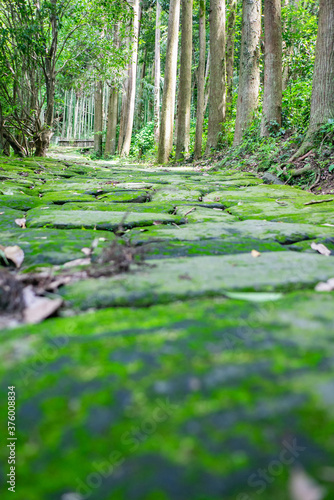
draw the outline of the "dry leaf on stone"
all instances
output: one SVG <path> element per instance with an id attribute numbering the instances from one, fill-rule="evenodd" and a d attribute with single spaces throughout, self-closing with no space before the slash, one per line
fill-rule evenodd
<path id="1" fill-rule="evenodd" d="M 316 285 L 315 290 L 315 291 L 322 292 L 330 292 L 334 290 L 334 278 L 330 278 L 327 282 L 320 282 Z"/>
<path id="2" fill-rule="evenodd" d="M 252 257 L 256 258 L 260 256 L 261 254 L 261 253 L 254 249 L 251 251 L 251 253 Z"/>
<path id="3" fill-rule="evenodd" d="M 3 247 L 5 246 L 0 245 L 0 248 L 2 256 L 9 260 L 13 262 L 18 269 L 21 265 L 24 259 L 24 253 L 22 249 L 18 246 L 17 245 L 13 246 Z"/>
<path id="4" fill-rule="evenodd" d="M 21 228 L 26 229 L 26 220 L 25 218 L 21 218 L 19 219 L 15 219 L 15 223 L 21 227 Z"/>
<path id="5" fill-rule="evenodd" d="M 52 299 L 48 299 L 50 298 L 36 296 L 33 291 L 31 285 L 23 289 L 23 295 L 25 306 L 23 313 L 24 322 L 30 324 L 38 323 L 51 315 L 59 309 L 63 302 L 62 298 Z"/>
<path id="6" fill-rule="evenodd" d="M 318 244 L 314 242 L 311 243 L 311 248 L 316 251 L 322 255 L 326 256 L 330 256 L 331 255 L 331 251 L 324 245 L 320 243 L 321 244 Z"/>
<path id="7" fill-rule="evenodd" d="M 70 268 L 81 265 L 88 265 L 91 263 L 91 259 L 89 258 L 80 258 L 68 262 L 64 264 L 63 263 L 63 268 Z"/>
<path id="8" fill-rule="evenodd" d="M 82 248 L 81 250 L 84 254 L 85 255 L 88 257 L 91 255 L 92 251 L 92 249 L 87 247 Z"/>
<path id="9" fill-rule="evenodd" d="M 301 468 L 296 468 L 291 471 L 289 483 L 290 496 L 291 500 L 322 500 L 325 496 L 325 489 L 323 488 Z"/>

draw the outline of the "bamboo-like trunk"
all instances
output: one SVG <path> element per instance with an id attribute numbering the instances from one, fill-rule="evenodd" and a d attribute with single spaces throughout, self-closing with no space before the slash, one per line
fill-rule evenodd
<path id="1" fill-rule="evenodd" d="M 103 113 L 102 104 L 103 106 L 102 93 L 103 87 L 101 81 L 98 81 L 95 86 L 94 103 L 94 149 L 98 156 L 102 156 L 102 127 L 103 125 L 102 120 L 102 111 Z"/>
<path id="2" fill-rule="evenodd" d="M 193 0 L 182 0 L 181 45 L 180 74 L 179 82 L 178 105 L 178 129 L 176 145 L 176 152 L 175 156 L 176 160 L 181 160 L 184 158 L 184 154 L 189 152 L 190 130 L 190 118 L 191 96 L 191 78 L 192 56 L 192 20 Z"/>
<path id="3" fill-rule="evenodd" d="M 204 110 L 205 75 L 205 63 L 206 41 L 205 16 L 205 0 L 200 0 L 199 21 L 199 63 L 198 67 L 197 90 L 197 105 L 196 122 L 195 145 L 194 150 L 195 158 L 199 158 L 202 154 L 202 140 L 203 132 Z"/>
<path id="4" fill-rule="evenodd" d="M 116 87 L 111 87 L 109 95 L 108 113 L 107 128 L 105 150 L 105 154 L 106 156 L 110 155 L 114 155 L 116 151 L 116 130 L 117 126 L 118 98 L 118 92 Z"/>
<path id="5" fill-rule="evenodd" d="M 161 34 L 160 31 L 161 19 L 160 21 L 161 13 L 161 8 L 159 0 L 157 0 L 156 9 L 156 14 L 155 37 L 155 45 L 154 68 L 154 140 L 156 144 L 159 142 L 159 136 L 160 104 L 160 77 L 161 79 L 160 70 L 160 38 Z"/>
<path id="6" fill-rule="evenodd" d="M 124 139 L 120 151 L 121 156 L 126 156 L 130 153 L 131 138 L 133 126 L 135 104 L 136 82 L 138 47 L 139 16 L 139 0 L 134 0 L 133 9 L 134 13 L 133 22 L 132 54 L 132 59 L 130 63 L 129 70 L 128 94 L 127 105 L 127 112 L 126 123 L 124 129 Z"/>
<path id="7" fill-rule="evenodd" d="M 163 92 L 162 103 L 160 127 L 159 143 L 157 161 L 161 164 L 166 163 L 169 159 L 173 144 L 173 128 L 176 86 L 177 62 L 178 37 L 180 9 L 180 0 L 171 0 L 169 12 L 168 31 L 166 53 L 165 72 Z"/>
<path id="8" fill-rule="evenodd" d="M 226 82 L 227 86 L 226 101 L 226 114 L 230 117 L 232 113 L 233 91 L 233 80 L 234 58 L 235 29 L 237 6 L 237 0 L 230 0 L 228 22 L 227 30 L 226 53 Z"/>
<path id="9" fill-rule="evenodd" d="M 226 86 L 225 82 L 226 78 L 225 27 L 225 0 L 210 0 L 210 79 L 209 102 L 209 109 L 208 132 L 206 152 L 209 152 L 211 148 L 217 148 L 221 141 L 222 129 L 222 125 L 225 120 L 226 107 Z"/>

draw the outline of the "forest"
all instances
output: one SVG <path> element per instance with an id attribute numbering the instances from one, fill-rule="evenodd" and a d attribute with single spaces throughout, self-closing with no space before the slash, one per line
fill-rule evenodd
<path id="1" fill-rule="evenodd" d="M 301 0 L 239 2 L 235 0 L 206 1 L 131 2 L 48 1 L 3 0 L 1 7 L 1 23 L 0 146 L 5 154 L 46 156 L 50 143 L 94 145 L 94 157 L 130 156 L 164 164 L 172 159 L 178 162 L 206 157 L 217 151 L 254 151 L 260 149 L 264 158 L 262 165 L 264 170 L 269 167 L 274 150 L 279 163 L 289 164 L 315 148 L 331 146 L 333 138 L 334 94 L 333 35 L 333 7 L 331 1 Z M 311 164 L 309 168 L 318 176 L 318 167 Z"/>
<path id="2" fill-rule="evenodd" d="M 334 0 L 0 0 L 0 436 L 0 500 L 304 500 L 334 500 Z"/>

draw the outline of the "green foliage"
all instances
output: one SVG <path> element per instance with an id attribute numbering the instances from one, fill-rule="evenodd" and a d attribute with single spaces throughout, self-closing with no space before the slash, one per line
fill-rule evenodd
<path id="1" fill-rule="evenodd" d="M 139 158 L 147 155 L 151 151 L 153 151 L 154 145 L 154 121 L 149 122 L 133 137 L 130 151 L 130 155 L 134 156 Z"/>

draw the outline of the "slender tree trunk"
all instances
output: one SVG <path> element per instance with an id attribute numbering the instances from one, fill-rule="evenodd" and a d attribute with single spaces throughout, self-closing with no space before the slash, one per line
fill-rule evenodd
<path id="1" fill-rule="evenodd" d="M 181 25 L 182 29 L 181 38 L 181 48 L 180 71 L 179 85 L 178 102 L 178 130 L 176 146 L 176 152 L 175 156 L 176 160 L 182 160 L 184 157 L 184 153 L 189 153 L 190 128 L 191 87 L 192 51 L 192 22 L 193 0 L 182 0 L 182 16 Z"/>
<path id="2" fill-rule="evenodd" d="M 226 111 L 228 116 L 230 117 L 232 112 L 232 106 L 233 98 L 232 94 L 233 90 L 233 80 L 234 58 L 235 27 L 237 6 L 237 0 L 230 0 L 228 22 L 227 32 L 226 53 L 226 80 L 227 84 L 226 107 Z"/>
<path id="3" fill-rule="evenodd" d="M 162 164 L 167 162 L 171 153 L 173 144 L 173 127 L 175 100 L 176 85 L 177 63 L 178 36 L 180 9 L 180 0 L 171 0 L 170 4 L 166 53 L 165 72 L 163 94 L 162 101 L 161 118 L 159 142 L 157 162 Z"/>
<path id="4" fill-rule="evenodd" d="M 210 0 L 210 79 L 209 102 L 209 119 L 208 123 L 207 152 L 212 148 L 216 148 L 221 141 L 222 129 L 222 125 L 225 120 L 226 106 L 226 87 L 225 83 L 226 75 L 225 17 L 225 0 Z"/>
<path id="5" fill-rule="evenodd" d="M 244 133 L 248 127 L 252 119 L 253 114 L 256 110 L 258 105 L 258 101 L 260 78 L 259 62 L 260 48 L 261 24 L 261 0 L 248 0 L 243 2 L 242 34 L 241 39 L 241 48 L 239 78 L 239 83 L 237 107 L 237 112 L 234 139 L 234 145 L 240 144 Z"/>
<path id="6" fill-rule="evenodd" d="M 277 131 L 281 126 L 282 100 L 282 35 L 281 12 L 281 0 L 264 0 L 264 17 L 265 39 L 265 56 L 264 60 L 265 64 L 264 82 L 263 110 L 261 128 L 261 137 L 269 136 L 272 131 Z"/>
<path id="7" fill-rule="evenodd" d="M 105 149 L 105 154 L 106 156 L 110 155 L 114 155 L 116 151 L 116 135 L 117 123 L 118 101 L 118 93 L 116 87 L 112 86 L 110 90 L 108 108 L 108 112 L 107 127 Z"/>
<path id="8" fill-rule="evenodd" d="M 43 62 L 46 91 L 46 107 L 45 120 L 40 131 L 38 131 L 35 140 L 35 156 L 45 156 L 49 147 L 51 138 L 53 134 L 52 129 L 54 117 L 55 86 L 56 84 L 56 61 L 58 41 L 58 35 L 59 21 L 57 13 L 57 0 L 50 0 L 50 7 L 51 39 L 51 43 Z"/>
<path id="9" fill-rule="evenodd" d="M 141 67 L 140 77 L 139 88 L 137 96 L 137 112 L 136 123 L 139 127 L 143 125 L 144 121 L 143 112 L 144 104 L 143 100 L 144 88 L 144 81 L 146 73 L 147 48 L 147 45 L 144 50 L 143 60 L 142 69 Z"/>
<path id="10" fill-rule="evenodd" d="M 127 89 L 129 82 L 129 74 L 123 85 L 122 100 L 121 104 L 120 123 L 119 127 L 118 146 L 118 153 L 120 154 L 122 146 L 124 139 L 124 134 L 126 123 L 127 116 L 128 102 L 128 93 Z"/>
<path id="11" fill-rule="evenodd" d="M 102 82 L 100 81 L 96 83 L 94 98 L 94 149 L 98 156 L 102 155 L 102 114 L 103 113 L 102 106 L 103 102 L 102 89 Z"/>
<path id="12" fill-rule="evenodd" d="M 205 0 L 200 0 L 199 21 L 199 59 L 198 72 L 197 95 L 197 103 L 196 124 L 195 145 L 194 150 L 195 158 L 199 158 L 202 154 L 202 140 L 203 132 L 204 110 L 204 102 L 205 80 L 205 64 L 206 42 L 205 15 Z"/>
<path id="13" fill-rule="evenodd" d="M 310 120 L 309 127 L 303 143 L 299 149 L 289 161 L 292 161 L 302 155 L 313 147 L 313 141 L 314 135 L 320 128 L 323 125 L 334 119 L 334 7 L 333 0 L 320 0 L 319 12 L 318 31 L 316 46 L 315 60 L 313 78 Z"/>
<path id="14" fill-rule="evenodd" d="M 205 115 L 209 99 L 210 77 L 209 79 L 210 73 L 210 48 L 209 48 L 207 56 L 207 59 L 205 73 L 205 86 L 204 95 L 205 93 L 204 102 L 204 115 Z"/>
<path id="15" fill-rule="evenodd" d="M 133 25 L 132 52 L 132 58 L 129 69 L 129 78 L 127 91 L 128 95 L 127 102 L 127 112 L 126 123 L 124 129 L 124 140 L 120 152 L 121 156 L 126 156 L 129 154 L 131 142 L 131 138 L 133 126 L 135 105 L 136 81 L 138 51 L 139 12 L 139 0 L 134 0 L 133 8 L 134 12 Z"/>
<path id="16" fill-rule="evenodd" d="M 160 72 L 160 38 L 161 32 L 160 28 L 161 22 L 160 18 L 161 16 L 161 7 L 159 1 L 157 0 L 156 9 L 156 15 L 155 38 L 155 48 L 154 71 L 154 140 L 157 145 L 159 141 L 159 131 L 160 109 L 160 81 L 161 77 Z"/>

